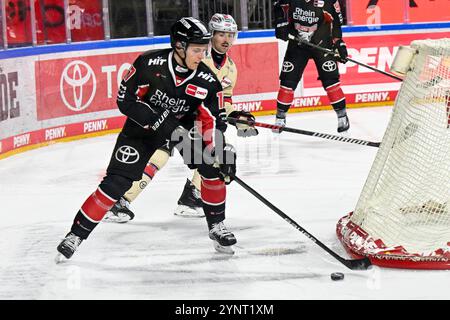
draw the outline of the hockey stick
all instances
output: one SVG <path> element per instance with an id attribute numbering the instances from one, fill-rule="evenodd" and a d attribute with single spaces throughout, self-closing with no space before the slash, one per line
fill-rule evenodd
<path id="1" fill-rule="evenodd" d="M 292 219 L 257 192 L 236 176 L 234 176 L 234 180 L 245 189 L 262 202 L 274 211 L 281 217 L 299 231 L 327 252 L 333 257 L 343 264 L 348 268 L 352 270 L 367 270 L 371 265 L 370 259 L 366 257 L 366 258 L 351 260 L 344 259 L 316 238 Z"/>
<path id="2" fill-rule="evenodd" d="M 359 65 L 367 68 L 376 72 L 378 72 L 394 79 L 399 81 L 403 81 L 403 79 L 390 73 L 376 68 L 350 58 L 346 58 L 347 60 Z M 294 35 L 289 35 L 289 39 L 297 41 L 301 44 L 308 46 L 308 47 L 316 49 L 323 52 L 324 53 L 330 54 L 334 57 L 336 53 L 332 50 L 304 41 L 300 41 L 293 36 Z"/>
<path id="3" fill-rule="evenodd" d="M 229 117 L 228 116 L 227 121 L 232 124 L 238 123 L 242 124 L 246 124 L 250 126 L 254 126 L 272 129 L 279 130 L 280 132 L 284 131 L 294 133 L 316 137 L 321 138 L 337 141 L 357 144 L 360 145 L 375 147 L 380 147 L 381 142 L 374 142 L 346 137 L 330 134 L 321 133 L 315 132 L 299 129 L 291 128 L 277 125 L 264 123 L 253 121 L 242 120 Z"/>

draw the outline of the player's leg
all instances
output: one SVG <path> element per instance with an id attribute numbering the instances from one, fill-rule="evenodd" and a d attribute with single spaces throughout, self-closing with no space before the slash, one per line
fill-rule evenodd
<path id="1" fill-rule="evenodd" d="M 184 163 L 191 169 L 198 169 L 199 178 L 193 179 L 195 184 L 200 183 L 200 191 L 202 202 L 202 206 L 208 227 L 209 231 L 209 237 L 213 241 L 215 249 L 220 252 L 232 254 L 234 252 L 231 246 L 236 243 L 236 239 L 234 235 L 228 231 L 224 224 L 225 216 L 226 184 L 221 177 L 219 169 L 213 166 L 216 160 L 211 157 L 211 153 L 206 147 L 205 143 L 201 140 L 183 139 L 183 144 L 178 149 L 183 157 Z M 216 139 L 216 150 L 223 150 L 222 133 L 220 138 Z M 235 159 L 226 159 L 230 161 L 229 165 L 235 164 Z M 215 156 L 223 159 L 224 155 L 217 153 Z"/>
<path id="2" fill-rule="evenodd" d="M 228 230 L 224 224 L 225 216 L 226 188 L 225 182 L 220 179 L 217 168 L 210 165 L 203 164 L 199 166 L 199 171 L 201 178 L 201 196 L 203 203 L 203 208 L 208 226 L 209 232 L 209 238 L 213 241 L 215 249 L 220 252 L 229 254 L 233 254 L 234 252 L 231 246 L 234 245 L 237 241 L 233 233 Z"/>
<path id="3" fill-rule="evenodd" d="M 133 139 L 126 136 L 121 133 L 118 138 L 108 167 L 106 175 L 94 193 L 89 196 L 78 211 L 75 217 L 70 231 L 57 247 L 58 254 L 57 258 L 57 262 L 63 260 L 63 257 L 69 259 L 77 249 L 83 240 L 86 240 L 93 230 L 102 220 L 107 211 L 116 203 L 131 186 L 133 181 L 140 179 L 141 175 L 150 156 L 156 148 L 152 149 L 147 145 L 143 145 L 142 139 Z"/>
<path id="4" fill-rule="evenodd" d="M 159 170 L 160 170 L 166 165 L 171 153 L 170 148 L 162 147 L 155 151 L 155 152 L 151 157 L 144 170 L 142 177 L 139 181 L 134 181 L 131 187 L 114 205 L 107 213 L 104 218 L 105 223 L 106 222 L 125 223 L 133 219 L 135 215 L 130 209 L 130 205 L 146 187 L 151 181 Z"/>
<path id="5" fill-rule="evenodd" d="M 182 136 L 181 143 L 177 144 L 176 147 L 180 154 L 183 158 L 185 163 L 189 168 L 195 170 L 191 181 L 187 179 L 182 193 L 178 201 L 178 205 L 174 213 L 175 215 L 185 217 L 204 217 L 203 204 L 200 196 L 201 184 L 201 179 L 197 169 L 197 164 L 202 163 L 201 153 L 197 155 L 201 158 L 196 160 L 196 153 L 194 148 L 201 150 L 203 146 L 202 138 L 194 126 L 187 134 Z"/>
<path id="6" fill-rule="evenodd" d="M 294 96 L 294 92 L 301 78 L 310 56 L 309 52 L 292 42 L 290 42 L 287 49 L 280 74 L 280 86 L 277 97 L 277 110 L 275 122 L 276 125 L 285 126 L 286 124 L 286 114 L 291 106 Z"/>
<path id="7" fill-rule="evenodd" d="M 338 66 L 336 62 L 330 56 L 326 56 L 322 53 L 317 53 L 314 55 L 314 59 L 319 75 L 320 79 L 329 99 L 331 105 L 336 113 L 338 120 L 338 126 L 337 131 L 340 133 L 345 133 L 348 131 L 350 126 L 346 110 L 346 105 L 345 96 L 340 85 L 340 78 Z"/>
<path id="8" fill-rule="evenodd" d="M 174 214 L 178 216 L 185 217 L 204 217 L 203 207 L 203 203 L 201 199 L 200 193 L 201 185 L 201 178 L 198 170 L 194 170 L 194 173 L 191 181 L 187 179 L 182 193 L 178 201 L 178 206 L 175 210 Z"/>

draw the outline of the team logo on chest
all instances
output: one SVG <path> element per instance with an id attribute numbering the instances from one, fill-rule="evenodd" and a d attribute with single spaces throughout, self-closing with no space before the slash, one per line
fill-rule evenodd
<path id="1" fill-rule="evenodd" d="M 192 84 L 188 84 L 185 91 L 186 93 L 187 94 L 196 98 L 201 99 L 205 99 L 208 93 L 208 90 L 204 88 L 200 87 L 197 86 Z"/>

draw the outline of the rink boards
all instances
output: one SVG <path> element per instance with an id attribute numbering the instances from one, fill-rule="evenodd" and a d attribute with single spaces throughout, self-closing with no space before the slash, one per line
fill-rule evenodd
<path id="1" fill-rule="evenodd" d="M 33 148 L 59 141 L 70 140 L 117 131 L 123 124 L 124 118 L 117 109 L 115 101 L 117 89 L 123 75 L 139 53 L 148 50 L 169 47 L 168 37 L 136 39 L 48 46 L 7 50 L 0 53 L 0 158 Z M 278 88 L 278 75 L 283 65 L 286 43 L 275 39 L 273 29 L 260 31 L 241 32 L 237 41 L 230 54 L 237 66 L 239 74 L 233 100 L 236 109 L 249 111 L 257 115 L 274 113 Z M 354 59 L 384 71 L 389 71 L 389 67 L 400 45 L 407 45 L 413 40 L 418 39 L 450 37 L 450 24 L 436 24 L 396 25 L 377 27 L 347 27 L 344 34 L 350 56 Z M 402 83 L 349 62 L 345 65 L 340 64 L 341 82 L 349 108 L 392 104 Z M 296 91 L 291 112 L 312 111 L 330 109 L 329 101 L 317 78 L 316 66 L 310 62 Z"/>

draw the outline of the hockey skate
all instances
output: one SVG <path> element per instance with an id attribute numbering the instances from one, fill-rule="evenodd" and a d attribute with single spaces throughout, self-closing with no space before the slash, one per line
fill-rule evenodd
<path id="1" fill-rule="evenodd" d="M 275 129 L 275 128 L 271 130 L 275 133 L 277 133 L 277 134 L 282 132 L 282 130 L 286 125 L 286 120 L 285 116 L 283 117 L 279 117 L 278 115 L 276 116 L 275 125 L 278 126 L 282 127 L 282 128 L 278 129 L 279 128 Z"/>
<path id="2" fill-rule="evenodd" d="M 350 126 L 348 117 L 346 115 L 342 117 L 338 117 L 338 126 L 337 131 L 340 135 L 345 136 L 349 136 L 349 130 Z"/>
<path id="3" fill-rule="evenodd" d="M 200 197 L 200 193 L 191 182 L 188 178 L 187 180 L 182 193 L 178 201 L 178 206 L 175 210 L 174 215 L 182 217 L 193 217 L 200 218 L 204 217 L 203 207 L 203 203 Z"/>
<path id="4" fill-rule="evenodd" d="M 233 233 L 227 230 L 223 222 L 217 223 L 212 225 L 209 232 L 209 238 L 213 241 L 215 250 L 221 253 L 234 254 L 234 249 L 233 251 L 232 245 L 236 244 L 237 241 Z"/>
<path id="5" fill-rule="evenodd" d="M 129 208 L 130 203 L 124 198 L 122 196 L 119 201 L 117 201 L 114 205 L 106 214 L 103 219 L 104 222 L 123 223 L 125 223 L 131 220 L 136 216 L 134 214 Z"/>
<path id="6" fill-rule="evenodd" d="M 71 232 L 69 232 L 66 236 L 61 242 L 58 246 L 57 249 L 58 253 L 55 258 L 55 262 L 58 263 L 62 262 L 67 259 L 70 259 L 79 246 L 83 240 L 84 239 L 82 239 Z"/>

